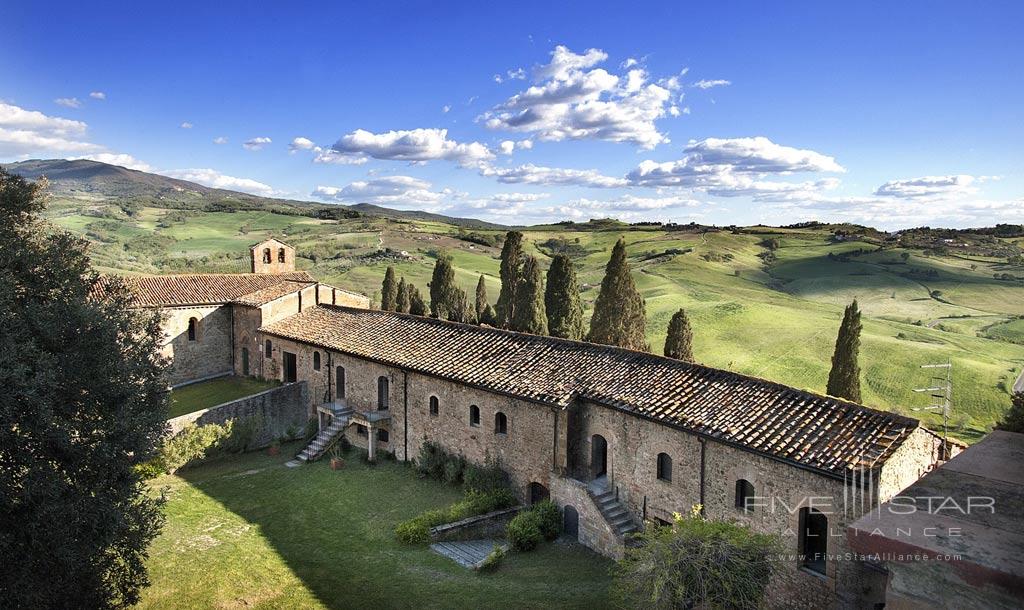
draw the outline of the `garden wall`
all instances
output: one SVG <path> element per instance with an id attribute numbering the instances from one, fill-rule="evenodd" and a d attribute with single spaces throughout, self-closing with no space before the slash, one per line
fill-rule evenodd
<path id="1" fill-rule="evenodd" d="M 210 424 L 223 424 L 230 420 L 236 420 L 236 425 L 244 420 L 257 420 L 260 424 L 254 431 L 252 440 L 249 445 L 249 450 L 268 446 L 274 440 L 287 435 L 303 434 L 309 418 L 309 394 L 307 382 L 298 382 L 281 386 L 203 410 L 187 414 L 168 420 L 172 435 L 176 434 L 189 424 L 200 426 Z"/>
<path id="2" fill-rule="evenodd" d="M 525 507 L 517 506 L 512 508 L 495 511 L 488 513 L 437 526 L 430 529 L 431 542 L 462 540 L 470 540 L 486 538 L 504 538 L 506 525 Z"/>

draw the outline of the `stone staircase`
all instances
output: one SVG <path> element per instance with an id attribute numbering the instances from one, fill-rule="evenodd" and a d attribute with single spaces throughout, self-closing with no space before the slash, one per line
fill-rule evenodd
<path id="1" fill-rule="evenodd" d="M 619 538 L 624 538 L 629 534 L 639 532 L 640 529 L 627 509 L 617 498 L 614 490 L 603 489 L 595 491 L 591 489 L 591 497 L 606 521 Z"/>
<path id="2" fill-rule="evenodd" d="M 326 451 L 343 433 L 350 421 L 353 411 L 351 408 L 334 412 L 330 425 L 319 432 L 319 433 L 295 458 L 301 462 L 312 462 L 322 457 Z"/>

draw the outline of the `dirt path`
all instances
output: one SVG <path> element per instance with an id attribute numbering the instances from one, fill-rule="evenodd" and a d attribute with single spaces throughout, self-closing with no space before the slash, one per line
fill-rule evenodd
<path id="1" fill-rule="evenodd" d="M 1024 392 L 1024 369 L 1018 377 L 1014 384 L 1013 389 L 1014 393 L 1020 392 Z"/>

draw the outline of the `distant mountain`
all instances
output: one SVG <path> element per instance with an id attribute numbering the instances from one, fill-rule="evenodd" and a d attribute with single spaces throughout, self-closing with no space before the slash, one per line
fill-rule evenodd
<path id="1" fill-rule="evenodd" d="M 355 214 L 413 220 L 430 220 L 467 228 L 500 229 L 504 226 L 475 219 L 459 218 L 424 212 L 396 210 L 365 203 L 352 206 L 264 197 L 235 191 L 208 187 L 188 181 L 90 160 L 32 160 L 2 165 L 6 170 L 32 180 L 45 176 L 48 180 L 50 193 L 56 197 L 67 199 L 123 201 L 158 207 L 217 210 L 244 209 L 262 209 L 293 214 L 316 215 L 322 210 L 326 216 L 332 216 L 340 210 L 348 210 Z"/>

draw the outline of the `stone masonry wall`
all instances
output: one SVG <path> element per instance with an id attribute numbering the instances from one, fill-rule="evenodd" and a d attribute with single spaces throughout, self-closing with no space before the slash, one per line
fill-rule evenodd
<path id="1" fill-rule="evenodd" d="M 167 374 L 168 384 L 174 385 L 232 371 L 231 332 L 231 308 L 220 306 L 197 306 L 193 307 L 162 307 L 164 339 L 164 346 L 161 351 L 162 355 L 171 359 L 172 364 Z M 195 341 L 188 341 L 188 323 L 191 318 L 197 318 L 197 329 Z"/>
<path id="2" fill-rule="evenodd" d="M 923 429 L 919 428 L 912 432 L 910 436 L 898 450 L 887 460 L 882 469 L 879 481 L 879 490 L 880 502 L 886 502 L 920 478 L 932 470 L 938 463 L 939 454 L 941 450 L 941 439 Z"/>
<path id="3" fill-rule="evenodd" d="M 308 386 L 304 383 L 294 383 L 275 388 L 200 411 L 167 420 L 173 434 L 180 432 L 187 425 L 193 423 L 198 426 L 212 424 L 223 424 L 230 420 L 239 421 L 252 418 L 259 418 L 261 425 L 249 449 L 254 449 L 267 446 L 274 440 L 290 434 L 303 434 L 307 423 Z"/>

